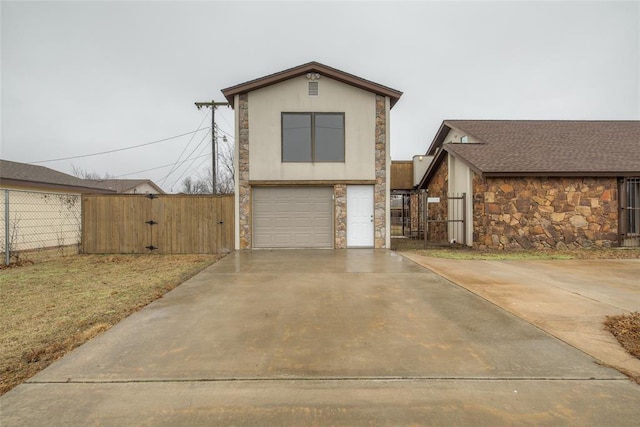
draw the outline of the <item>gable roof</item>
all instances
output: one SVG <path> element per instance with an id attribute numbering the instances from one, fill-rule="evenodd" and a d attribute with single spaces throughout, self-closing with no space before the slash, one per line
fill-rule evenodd
<path id="1" fill-rule="evenodd" d="M 146 184 L 152 187 L 160 194 L 166 194 L 163 190 L 152 181 L 148 179 L 102 179 L 98 180 L 88 180 L 92 185 L 109 190 L 115 191 L 118 193 L 123 193 L 128 191 L 140 185 Z"/>
<path id="2" fill-rule="evenodd" d="M 389 96 L 391 109 L 402 95 L 402 92 L 325 65 L 314 61 L 305 64 L 252 80 L 237 85 L 222 89 L 222 92 L 232 108 L 234 107 L 234 95 L 249 92 L 309 73 L 314 72 L 330 78 L 359 88 L 380 95 Z"/>
<path id="3" fill-rule="evenodd" d="M 427 153 L 436 156 L 420 186 L 436 166 L 436 161 L 441 161 L 445 152 L 459 158 L 474 170 L 484 176 L 621 176 L 640 175 L 640 121 L 546 121 L 524 120 L 446 120 L 442 124 Z M 473 143 L 443 143 L 452 128 L 476 141 Z"/>
<path id="4" fill-rule="evenodd" d="M 102 187 L 96 186 L 90 182 L 46 167 L 23 163 L 4 160 L 0 160 L 0 183 L 21 186 L 34 186 L 48 188 L 53 188 L 80 192 L 85 193 L 109 193 L 113 192 Z"/>

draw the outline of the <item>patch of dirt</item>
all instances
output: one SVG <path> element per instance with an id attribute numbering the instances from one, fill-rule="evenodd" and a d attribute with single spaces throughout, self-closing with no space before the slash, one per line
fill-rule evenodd
<path id="1" fill-rule="evenodd" d="M 604 324 L 607 330 L 611 332 L 625 349 L 632 355 L 640 360 L 640 312 L 634 312 L 627 315 L 607 316 Z"/>
<path id="2" fill-rule="evenodd" d="M 614 336 L 627 352 L 640 360 L 640 312 L 633 312 L 626 315 L 607 316 L 604 322 L 605 328 L 614 335 Z M 640 376 L 636 376 L 626 373 L 629 376 L 637 383 L 640 384 Z"/>
<path id="3" fill-rule="evenodd" d="M 12 262 L 8 265 L 4 263 L 0 265 L 0 270 L 8 269 L 12 268 L 21 267 L 32 265 L 34 264 L 34 261 L 30 260 L 19 260 L 15 262 Z"/>

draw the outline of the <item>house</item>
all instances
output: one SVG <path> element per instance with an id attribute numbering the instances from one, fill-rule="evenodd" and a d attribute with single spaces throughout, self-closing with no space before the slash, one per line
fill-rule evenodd
<path id="1" fill-rule="evenodd" d="M 81 193 L 116 193 L 96 186 L 90 182 L 46 167 L 4 160 L 0 160 L 0 187 L 4 201 L 0 206 L 0 216 L 2 220 L 2 226 L 0 230 L 0 252 L 14 256 L 19 253 L 56 249 L 57 253 L 77 253 L 81 238 Z"/>
<path id="2" fill-rule="evenodd" d="M 0 160 L 0 188 L 33 191 L 55 192 L 76 193 L 74 194 L 89 193 L 115 193 L 115 191 L 104 188 L 90 181 L 79 178 L 42 166 L 4 160 Z"/>
<path id="3" fill-rule="evenodd" d="M 432 240 L 454 241 L 478 248 L 502 249 L 515 248 L 556 248 L 640 246 L 640 121 L 511 121 L 489 120 L 446 120 L 442 124 L 424 158 L 434 157 L 416 189 L 426 189 L 431 202 L 427 205 L 429 220 L 427 226 Z"/>
<path id="4" fill-rule="evenodd" d="M 163 190 L 152 181 L 147 179 L 101 179 L 99 180 L 89 180 L 92 185 L 119 193 L 124 194 L 166 194 Z"/>
<path id="5" fill-rule="evenodd" d="M 265 248 L 333 248 L 364 247 L 385 248 L 390 246 L 390 209 L 389 186 L 390 175 L 389 126 L 390 111 L 402 95 L 399 91 L 316 62 L 311 62 L 221 90 L 235 112 L 235 175 L 236 249 Z"/>

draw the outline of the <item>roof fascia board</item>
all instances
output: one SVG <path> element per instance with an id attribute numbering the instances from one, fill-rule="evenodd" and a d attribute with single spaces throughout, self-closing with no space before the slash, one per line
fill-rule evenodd
<path id="1" fill-rule="evenodd" d="M 317 72 L 335 80 L 381 95 L 387 96 L 391 99 L 389 100 L 392 108 L 402 95 L 402 92 L 336 69 L 316 62 L 312 62 L 305 64 L 243 83 L 223 89 L 221 91 L 233 109 L 234 105 L 234 97 L 236 94 L 245 93 L 278 83 L 311 72 Z"/>
<path id="2" fill-rule="evenodd" d="M 640 176 L 640 171 L 634 172 L 624 171 L 623 172 L 617 171 L 601 171 L 597 172 L 589 171 L 575 171 L 553 172 L 529 172 L 525 171 L 519 172 L 482 172 L 483 177 L 491 178 L 512 177 L 621 177 Z"/>
<path id="3" fill-rule="evenodd" d="M 444 139 L 445 139 L 451 129 L 446 123 L 446 121 L 443 121 L 440 126 L 425 155 L 433 155 L 437 149 L 442 147 Z"/>
<path id="4" fill-rule="evenodd" d="M 416 187 L 417 190 L 425 188 L 427 183 L 429 182 L 435 173 L 440 164 L 446 157 L 448 153 L 444 150 L 440 150 L 436 155 L 427 169 L 423 177 L 420 182 Z"/>

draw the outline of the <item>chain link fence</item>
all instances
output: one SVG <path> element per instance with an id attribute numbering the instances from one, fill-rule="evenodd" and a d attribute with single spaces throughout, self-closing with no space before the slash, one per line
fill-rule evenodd
<path id="1" fill-rule="evenodd" d="M 78 254 L 81 242 L 81 196 L 77 194 L 53 193 L 2 189 L 3 199 L 0 205 L 0 216 L 3 220 L 3 226 L 0 232 L 0 251 L 2 255 L 2 263 L 7 264 L 27 260 L 37 261 L 54 257 Z"/>

